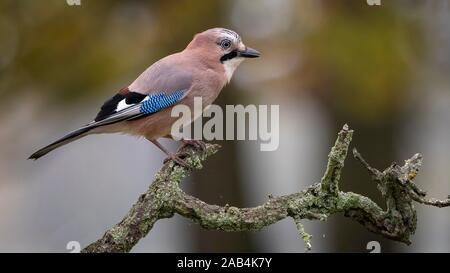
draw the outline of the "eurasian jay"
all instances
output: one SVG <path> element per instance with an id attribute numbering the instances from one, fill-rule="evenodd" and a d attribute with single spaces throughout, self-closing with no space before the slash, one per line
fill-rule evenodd
<path id="1" fill-rule="evenodd" d="M 70 133 L 32 154 L 28 159 L 38 159 L 53 150 L 90 134 L 122 132 L 128 134 L 142 136 L 153 143 L 171 159 L 181 165 L 186 166 L 184 160 L 169 152 L 157 141 L 160 137 L 172 138 L 170 133 L 172 124 L 176 121 L 176 117 L 171 117 L 171 109 L 178 104 L 185 104 L 192 110 L 194 106 L 194 97 L 202 97 L 203 110 L 215 100 L 225 85 L 229 83 L 235 70 L 245 58 L 253 58 L 261 56 L 259 52 L 244 45 L 240 37 L 236 32 L 222 28 L 213 28 L 195 35 L 193 39 L 183 51 L 168 56 L 156 62 L 145 70 L 138 78 L 127 87 L 122 89 L 111 98 L 104 103 L 94 120 L 86 125 Z M 201 142 L 193 140 L 183 140 L 185 145 L 201 146 Z M 192 122 L 195 117 L 191 117 Z"/>

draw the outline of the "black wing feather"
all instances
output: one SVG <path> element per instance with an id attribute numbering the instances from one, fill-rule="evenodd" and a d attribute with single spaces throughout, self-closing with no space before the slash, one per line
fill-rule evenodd
<path id="1" fill-rule="evenodd" d="M 121 94 L 117 94 L 111 98 L 104 103 L 101 108 L 94 120 L 97 121 L 103 120 L 104 119 L 114 113 L 116 109 L 119 102 L 126 98 L 126 96 Z"/>
<path id="2" fill-rule="evenodd" d="M 118 93 L 110 99 L 105 102 L 101 108 L 101 109 L 97 115 L 94 120 L 95 122 L 100 121 L 116 113 L 117 111 L 117 107 L 120 102 L 125 99 L 126 104 L 136 104 L 141 102 L 147 95 L 135 92 L 129 92 L 125 94 Z"/>

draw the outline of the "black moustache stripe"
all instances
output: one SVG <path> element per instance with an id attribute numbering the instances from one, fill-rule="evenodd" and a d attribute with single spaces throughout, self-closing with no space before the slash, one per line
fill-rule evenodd
<path id="1" fill-rule="evenodd" d="M 220 58 L 220 62 L 223 63 L 224 61 L 232 59 L 238 56 L 238 54 L 236 50 L 232 51 L 231 52 L 224 55 Z"/>

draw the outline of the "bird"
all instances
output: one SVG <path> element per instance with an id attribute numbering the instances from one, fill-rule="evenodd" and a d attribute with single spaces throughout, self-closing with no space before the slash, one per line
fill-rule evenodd
<path id="1" fill-rule="evenodd" d="M 217 98 L 221 91 L 230 81 L 237 67 L 247 58 L 255 58 L 261 55 L 258 51 L 245 45 L 240 37 L 235 31 L 224 28 L 216 27 L 197 33 L 182 51 L 169 55 L 153 63 L 128 86 L 121 89 L 109 99 L 104 102 L 96 116 L 92 121 L 33 153 L 29 158 L 36 160 L 57 148 L 89 135 L 107 133 L 124 133 L 129 135 L 143 137 L 154 144 L 167 156 L 166 160 L 171 160 L 180 165 L 187 167 L 188 165 L 180 156 L 170 152 L 158 141 L 162 138 L 174 139 L 170 132 L 172 124 L 176 121 L 176 117 L 171 116 L 171 109 L 180 104 L 188 106 L 192 110 L 194 106 L 194 97 L 202 97 L 202 111 Z M 191 145 L 204 148 L 204 143 L 198 140 L 182 139 L 183 145 Z M 196 117 L 191 117 L 190 122 L 194 121 Z"/>

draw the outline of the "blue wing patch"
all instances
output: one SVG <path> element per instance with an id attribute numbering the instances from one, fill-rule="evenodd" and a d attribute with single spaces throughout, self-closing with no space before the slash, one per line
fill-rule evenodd
<path id="1" fill-rule="evenodd" d="M 113 114 L 108 115 L 89 123 L 90 128 L 94 128 L 98 127 L 112 124 L 123 121 L 129 121 L 141 118 L 159 111 L 175 104 L 182 99 L 185 94 L 186 94 L 187 90 L 179 90 L 169 94 L 161 92 L 149 95 L 144 98 L 138 103 L 129 105 L 126 100 L 126 98 L 119 101 L 114 101 L 114 104 L 117 104 L 116 109 Z M 117 108 L 121 108 L 118 112 Z"/>
<path id="2" fill-rule="evenodd" d="M 159 111 L 162 109 L 172 105 L 179 101 L 183 96 L 185 92 L 184 91 L 186 90 L 179 90 L 169 94 L 161 93 L 149 95 L 145 100 L 141 102 L 140 109 L 140 113 L 145 114 L 151 114 Z"/>

